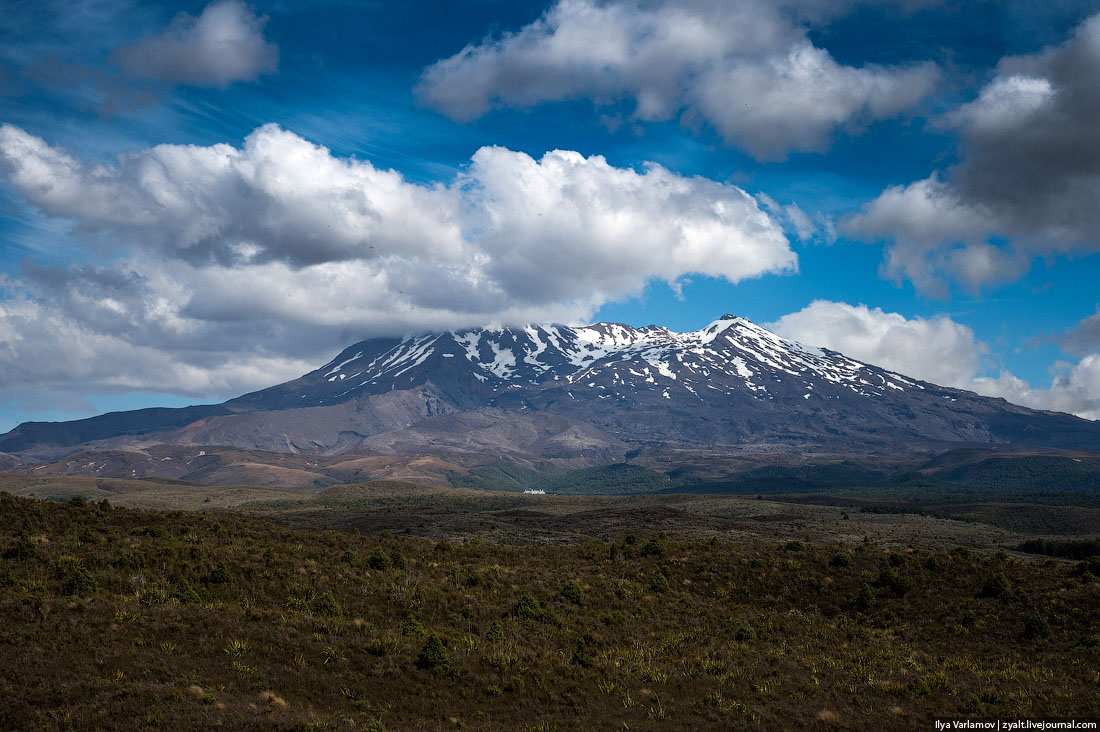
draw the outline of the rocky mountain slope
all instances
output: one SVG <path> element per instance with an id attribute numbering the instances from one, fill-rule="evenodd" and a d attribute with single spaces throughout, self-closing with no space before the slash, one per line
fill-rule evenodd
<path id="1" fill-rule="evenodd" d="M 285 452 L 404 454 L 436 452 L 534 455 L 554 459 L 617 459 L 637 448 L 762 452 L 800 450 L 835 454 L 944 449 L 961 445 L 1022 444 L 1068 449 L 1100 449 L 1100 424 L 1068 415 L 1035 411 L 968 392 L 923 382 L 829 351 L 789 341 L 742 318 L 726 315 L 698 331 L 680 333 L 658 326 L 635 328 L 609 322 L 580 327 L 553 325 L 422 334 L 408 339 L 376 338 L 351 346 L 326 365 L 298 379 L 216 405 L 123 412 L 68 423 L 25 423 L 0 438 L 0 451 L 37 459 L 54 458 L 86 448 L 139 448 L 156 444 L 221 445 Z"/>

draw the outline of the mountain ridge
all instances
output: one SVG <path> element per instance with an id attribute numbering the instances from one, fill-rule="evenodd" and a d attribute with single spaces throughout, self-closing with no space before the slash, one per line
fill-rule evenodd
<path id="1" fill-rule="evenodd" d="M 425 333 L 406 338 L 374 338 L 349 346 L 327 363 L 302 377 L 213 405 L 119 412 L 67 423 L 25 423 L 0 438 L 0 452 L 50 458 L 85 447 L 139 447 L 150 444 L 216 444 L 284 452 L 404 454 L 437 450 L 520 453 L 567 459 L 583 453 L 620 454 L 634 446 L 686 449 L 751 450 L 803 449 L 847 453 L 1002 444 L 1024 444 L 1067 449 L 1100 449 L 1100 424 L 1065 414 L 1037 411 L 951 387 L 943 387 L 853 359 L 838 352 L 785 339 L 741 317 L 727 314 L 698 330 L 680 333 L 656 324 L 639 328 L 617 323 L 484 328 Z"/>

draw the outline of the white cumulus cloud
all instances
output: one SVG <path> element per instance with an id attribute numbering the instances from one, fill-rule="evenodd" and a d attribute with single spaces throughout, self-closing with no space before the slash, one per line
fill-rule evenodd
<path id="1" fill-rule="evenodd" d="M 425 102 L 458 120 L 470 120 L 499 107 L 530 107 L 540 103 L 585 98 L 602 107 L 631 99 L 634 119 L 645 121 L 668 120 L 681 114 L 688 125 L 703 123 L 760 159 L 783 159 L 790 151 L 823 151 L 837 130 L 857 128 L 872 121 L 893 117 L 919 103 L 933 88 L 939 73 L 931 63 L 907 67 L 845 66 L 809 41 L 805 25 L 790 4 L 756 3 L 740 0 L 720 3 L 679 0 L 647 2 L 558 0 L 536 21 L 515 32 L 477 42 L 425 69 L 417 92 Z"/>
<path id="2" fill-rule="evenodd" d="M 678 175 L 654 163 L 639 170 L 613 167 L 601 157 L 554 150 L 539 158 L 498 147 L 481 148 L 454 180 L 420 185 L 364 160 L 346 159 L 272 124 L 253 131 L 240 147 L 163 145 L 120 154 L 113 165 L 92 165 L 15 126 L 0 126 L 0 172 L 27 200 L 47 214 L 72 221 L 74 239 L 87 244 L 88 266 L 61 268 L 27 264 L 20 281 L 6 281 L 0 300 L 0 344 L 9 367 L 3 387 L 10 392 L 70 380 L 74 388 L 143 389 L 223 396 L 273 383 L 323 360 L 348 343 L 367 336 L 503 322 L 575 321 L 587 318 L 603 303 L 638 293 L 654 277 L 673 284 L 694 272 L 733 281 L 796 270 L 797 258 L 779 224 L 747 192 L 727 183 Z M 71 344 L 79 347 L 79 358 L 54 358 Z"/>
<path id="3" fill-rule="evenodd" d="M 885 273 L 894 278 L 909 278 L 920 291 L 937 296 L 946 295 L 953 280 L 972 290 L 1019 279 L 1037 258 L 1055 255 L 1086 256 L 1100 251 L 1100 211 L 1095 204 L 1100 195 L 1100 96 L 1100 17 L 1099 13 L 1082 22 L 1066 42 L 1031 55 L 1002 58 L 991 81 L 973 99 L 945 115 L 938 123 L 959 133 L 960 161 L 956 166 L 907 185 L 890 187 L 841 225 L 844 233 L 866 240 L 886 242 Z"/>
<path id="4" fill-rule="evenodd" d="M 769 326 L 780 335 L 808 344 L 835 350 L 853 358 L 936 384 L 970 390 L 985 396 L 1001 397 L 1011 402 L 1032 408 L 1066 412 L 1090 419 L 1100 419 L 1100 353 L 1089 354 L 1075 364 L 1060 361 L 1052 366 L 1052 382 L 1048 388 L 1035 388 L 1010 372 L 1002 370 L 995 377 L 983 375 L 991 349 L 976 337 L 972 329 L 943 315 L 930 318 L 908 317 L 866 306 L 817 299 L 802 310 L 785 315 Z"/>
<path id="5" fill-rule="evenodd" d="M 822 300 L 816 300 L 798 312 L 785 315 L 769 326 L 780 335 L 807 344 L 826 347 L 862 361 L 940 385 L 967 388 L 981 366 L 981 358 L 989 351 L 969 327 L 944 316 L 932 318 L 907 318 L 901 314 L 886 312 L 879 308 Z"/>

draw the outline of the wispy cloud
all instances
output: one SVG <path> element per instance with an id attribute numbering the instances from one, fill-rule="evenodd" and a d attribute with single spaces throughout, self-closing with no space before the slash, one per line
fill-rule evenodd
<path id="1" fill-rule="evenodd" d="M 146 38 L 134 45 L 121 47 L 113 54 L 113 60 L 130 75 L 172 82 L 209 86 L 224 87 L 233 82 L 255 80 L 260 74 L 272 72 L 277 68 L 279 56 L 278 47 L 263 37 L 266 16 L 257 16 L 240 0 L 222 0 L 207 6 L 197 18 L 184 13 L 179 14 L 162 34 Z"/>

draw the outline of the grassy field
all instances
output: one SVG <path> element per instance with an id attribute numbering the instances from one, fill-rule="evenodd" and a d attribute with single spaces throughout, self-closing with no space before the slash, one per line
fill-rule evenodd
<path id="1" fill-rule="evenodd" d="M 603 729 L 932 729 L 932 719 L 968 717 L 1036 718 L 1100 716 L 1100 589 L 1098 561 L 1057 561 L 988 551 L 908 549 L 896 544 L 718 538 L 692 542 L 649 531 L 559 545 L 513 545 L 365 533 L 297 530 L 220 511 L 188 512 L 124 509 L 107 503 L 42 501 L 0 493 L 0 693 L 0 729 L 87 729 L 578 730 Z M 335 511 L 355 497 L 344 489 L 311 510 Z M 718 509 L 747 510 L 753 499 L 739 499 Z M 457 492 L 452 499 L 474 504 L 475 494 Z M 841 511 L 838 507 L 792 506 L 809 511 Z"/>

